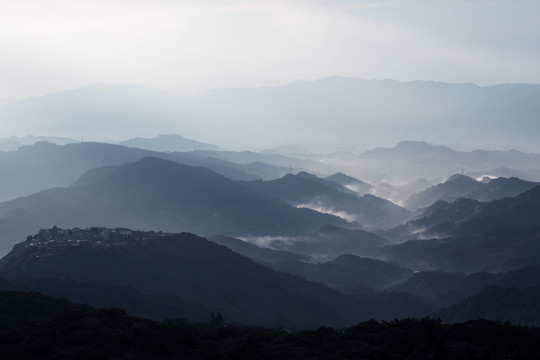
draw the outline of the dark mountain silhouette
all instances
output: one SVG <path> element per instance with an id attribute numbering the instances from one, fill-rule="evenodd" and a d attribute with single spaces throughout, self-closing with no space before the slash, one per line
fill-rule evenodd
<path id="1" fill-rule="evenodd" d="M 428 318 L 395 320 L 388 322 L 369 321 L 358 323 L 351 327 L 334 329 L 328 327 L 292 332 L 279 328 L 248 327 L 231 325 L 189 324 L 179 318 L 161 322 L 129 316 L 121 309 L 99 309 L 70 303 L 63 299 L 25 292 L 1 292 L 0 297 L 0 318 L 5 320 L 1 325 L 5 332 L 0 332 L 3 353 L 11 359 L 43 358 L 47 359 L 80 358 L 90 357 L 102 359 L 193 359 L 254 358 L 263 360 L 276 359 L 309 358 L 332 359 L 337 355 L 341 358 L 369 358 L 380 357 L 394 359 L 419 357 L 424 358 L 442 358 L 450 360 L 460 360 L 465 357 L 497 360 L 510 359 L 534 360 L 540 357 L 537 342 L 539 332 L 537 328 L 524 327 L 496 321 L 478 320 L 454 324 L 445 324 L 438 320 Z"/>
<path id="2" fill-rule="evenodd" d="M 414 219 L 384 233 L 387 237 L 396 240 L 401 240 L 417 238 L 443 237 L 481 235 L 496 228 L 504 228 L 506 232 L 514 229 L 519 232 L 525 229 L 540 226 L 540 221 L 538 215 L 540 211 L 540 186 L 537 186 L 517 196 L 481 203 L 475 200 L 467 199 L 460 199 L 450 203 L 438 201 L 431 206 L 425 209 Z"/>
<path id="3" fill-rule="evenodd" d="M 521 268 L 506 272 L 500 276 L 496 283 L 496 285 L 504 287 L 517 287 L 522 289 L 530 287 L 540 286 L 540 265 L 530 265 Z"/>
<path id="4" fill-rule="evenodd" d="M 208 235 L 223 233 L 231 235 L 296 235 L 317 230 L 325 223 L 341 224 L 345 222 L 336 217 L 305 209 L 299 209 L 273 201 L 258 194 L 233 181 L 203 167 L 194 167 L 156 158 L 145 158 L 132 164 L 94 169 L 88 172 L 70 187 L 47 190 L 28 197 L 0 203 L 0 217 L 21 224 L 21 231 L 32 232 L 55 225 L 66 227 L 87 227 L 96 225 L 129 227 L 143 229 L 161 229 L 167 231 L 190 231 Z"/>
<path id="5" fill-rule="evenodd" d="M 365 257 L 360 257 L 353 255 L 342 255 L 330 261 L 318 263 L 309 263 L 296 260 L 291 260 L 273 264 L 272 267 L 275 269 L 297 275 L 311 281 L 323 283 L 333 288 L 346 292 L 354 289 L 359 286 L 365 286 L 375 289 L 383 289 L 395 284 L 399 283 L 413 275 L 411 270 L 400 266 L 395 263 L 390 263 Z"/>
<path id="6" fill-rule="evenodd" d="M 430 316 L 439 317 L 448 322 L 456 322 L 482 318 L 501 321 L 510 321 L 517 324 L 538 326 L 539 322 L 538 304 L 540 292 L 540 265 L 533 265 L 502 273 L 475 273 L 471 274 L 455 273 L 450 273 L 442 271 L 418 272 L 401 283 L 390 288 L 391 290 L 408 293 L 434 301 L 437 305 L 447 307 L 435 312 Z"/>
<path id="7" fill-rule="evenodd" d="M 55 320 L 58 316 L 68 311 L 78 311 L 88 308 L 88 306 L 70 303 L 68 300 L 60 298 L 47 296 L 36 293 L 9 291 L 2 290 L 0 293 L 0 319 L 3 319 L 0 323 L 0 336 L 4 336 L 18 332 L 32 326 L 36 327 Z M 1 281 L 0 287 L 3 287 L 5 281 Z"/>
<path id="8" fill-rule="evenodd" d="M 243 240 L 238 239 L 221 235 L 222 236 L 214 236 L 207 238 L 211 241 L 224 246 L 241 255 L 263 264 L 272 264 L 287 261 L 312 261 L 311 257 L 287 251 L 283 251 L 260 247 Z"/>
<path id="9" fill-rule="evenodd" d="M 528 265 L 540 263 L 540 248 L 539 227 L 534 227 L 522 229 L 508 229 L 495 227 L 478 235 L 467 235 L 437 239 L 417 240 L 410 240 L 400 244 L 384 246 L 380 251 L 386 260 L 395 261 L 414 270 L 431 270 L 440 269 L 452 272 L 463 272 L 467 273 L 487 271 L 491 272 L 506 271 Z"/>
<path id="10" fill-rule="evenodd" d="M 400 284 L 395 285 L 391 287 L 391 290 L 409 293 L 418 296 L 435 301 L 440 306 L 446 306 L 455 304 L 476 293 L 484 288 L 492 285 L 501 279 L 501 274 L 485 273 L 475 273 L 471 274 L 457 273 L 452 273 L 441 271 L 431 271 L 427 272 L 418 272 L 408 278 Z"/>
<path id="11" fill-rule="evenodd" d="M 488 271 L 505 271 L 529 265 L 540 263 L 540 243 L 538 239 L 540 220 L 540 185 L 515 197 L 496 200 L 485 203 L 478 203 L 474 201 L 461 200 L 450 204 L 440 202 L 425 210 L 429 216 L 408 223 L 409 228 L 394 229 L 387 234 L 406 230 L 411 237 L 425 236 L 440 237 L 436 239 L 408 241 L 402 244 L 386 246 L 382 251 L 388 258 L 418 270 L 444 269 L 450 271 L 465 272 Z"/>
<path id="12" fill-rule="evenodd" d="M 233 252 L 226 248 L 191 234 L 171 234 L 136 232 L 98 228 L 86 230 L 64 230 L 55 228 L 45 230 L 21 243 L 0 261 L 0 277 L 12 280 L 22 280 L 51 278 L 88 283 L 128 286 L 145 294 L 160 296 L 180 296 L 184 301 L 201 304 L 215 311 L 219 311 L 231 322 L 273 325 L 278 321 L 289 327 L 310 327 L 323 324 L 334 325 L 353 323 L 362 319 L 385 317 L 390 313 L 395 314 L 398 308 L 368 307 L 375 302 L 364 301 L 343 295 L 322 285 L 306 281 L 294 276 L 275 272 Z"/>
<path id="13" fill-rule="evenodd" d="M 200 304 L 186 302 L 179 296 L 148 295 L 140 292 L 131 287 L 118 285 L 80 282 L 72 280 L 64 280 L 49 278 L 14 280 L 0 280 L 0 291 L 14 291 L 37 292 L 51 296 L 62 297 L 78 304 L 86 304 L 100 308 L 121 308 L 127 311 L 130 315 L 139 316 L 156 320 L 162 320 L 176 318 L 182 318 L 192 322 L 206 322 L 211 311 L 207 308 Z"/>
<path id="14" fill-rule="evenodd" d="M 372 189 L 372 185 L 340 172 L 339 172 L 325 178 L 326 180 L 334 182 L 339 184 L 345 187 L 362 195 L 368 193 Z"/>
<path id="15" fill-rule="evenodd" d="M 220 148 L 214 145 L 201 142 L 183 137 L 176 134 L 164 134 L 151 138 L 145 138 L 139 137 L 119 142 L 120 145 L 162 152 L 186 152 L 196 150 L 221 150 Z"/>
<path id="16" fill-rule="evenodd" d="M 540 286 L 530 287 L 523 289 L 514 287 L 508 288 L 504 287 L 492 286 L 484 289 L 478 293 L 450 307 L 436 311 L 432 316 L 440 317 L 444 322 L 457 322 L 480 318 L 522 325 L 533 326 L 540 326 L 540 291 Z"/>
<path id="17" fill-rule="evenodd" d="M 451 228 L 453 224 L 463 221 L 477 212 L 484 204 L 476 200 L 465 198 L 461 198 L 451 203 L 442 200 L 438 200 L 430 206 L 420 210 L 420 214 L 415 218 L 388 231 L 384 232 L 384 236 L 394 240 L 395 242 L 408 240 L 412 238 L 422 238 L 437 237 L 442 234 L 446 236 L 448 228 Z"/>
<path id="18" fill-rule="evenodd" d="M 46 142 L 39 142 L 31 146 L 24 146 L 13 152 L 0 152 L 0 200 L 6 200 L 28 195 L 44 189 L 68 186 L 79 178 L 85 172 L 94 168 L 110 165 L 120 165 L 140 160 L 141 158 L 151 156 L 175 161 L 193 166 L 205 166 L 229 178 L 241 180 L 251 180 L 259 178 L 274 178 L 286 172 L 270 165 L 260 164 L 250 164 L 240 165 L 194 153 L 163 153 L 103 143 L 75 143 L 61 146 Z M 252 174 L 261 170 L 262 176 Z"/>
<path id="19" fill-rule="evenodd" d="M 352 194 L 355 194 L 355 192 L 347 188 L 343 185 L 328 179 L 322 178 L 319 177 L 315 175 L 305 171 L 301 171 L 296 174 L 297 177 L 300 177 L 310 181 L 315 182 L 327 187 L 330 187 L 341 192 Z"/>
<path id="20" fill-rule="evenodd" d="M 537 186 L 532 189 L 521 194 L 515 197 L 492 201 L 484 204 L 472 215 L 456 225 L 451 231 L 452 234 L 477 234 L 496 227 L 502 227 L 510 229 L 520 229 L 538 226 L 540 225 L 540 217 L 537 215 L 540 214 L 540 186 Z"/>
<path id="21" fill-rule="evenodd" d="M 312 234 L 293 237 L 289 237 L 285 239 L 277 238 L 266 241 L 268 246 L 274 249 L 288 251 L 318 258 L 327 259 L 331 259 L 346 254 L 354 254 L 364 256 L 368 256 L 374 252 L 378 248 L 387 245 L 389 241 L 373 233 L 358 229 L 350 229 L 328 224 Z"/>
<path id="22" fill-rule="evenodd" d="M 303 172 L 296 175 L 289 174 L 279 179 L 268 181 L 258 181 L 246 182 L 245 185 L 253 190 L 266 196 L 275 198 L 292 205 L 310 208 L 340 216 L 351 222 L 358 222 L 364 229 L 388 228 L 396 225 L 406 220 L 410 216 L 406 210 L 391 202 L 371 195 L 358 196 L 335 182 L 330 182 L 307 173 Z"/>
<path id="23" fill-rule="evenodd" d="M 452 176 L 445 182 L 429 188 L 419 193 L 412 195 L 406 202 L 407 207 L 414 209 L 428 206 L 439 200 L 450 202 L 454 201 L 460 198 L 469 198 L 484 202 L 500 199 L 506 197 L 513 197 L 531 189 L 540 184 L 515 178 L 500 178 L 494 179 L 486 183 L 477 181 L 467 176 L 457 174 Z"/>

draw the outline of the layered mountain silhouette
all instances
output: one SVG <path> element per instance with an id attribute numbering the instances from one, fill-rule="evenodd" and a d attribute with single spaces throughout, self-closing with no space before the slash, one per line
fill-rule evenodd
<path id="1" fill-rule="evenodd" d="M 505 288 L 496 286 L 492 286 L 484 289 L 459 303 L 444 309 L 437 311 L 432 315 L 439 317 L 444 321 L 457 323 L 455 322 L 465 321 L 476 318 L 480 318 L 530 326 L 540 326 L 540 311 L 538 307 L 540 300 L 540 287 L 531 287 L 524 289 L 514 288 Z"/>
<path id="2" fill-rule="evenodd" d="M 533 227 L 522 229 L 495 228 L 477 235 L 465 235 L 438 239 L 410 240 L 400 244 L 387 246 L 381 249 L 384 258 L 391 261 L 395 261 L 414 270 L 429 270 L 440 269 L 455 272 L 464 272 L 468 273 L 486 271 L 495 272 L 512 270 L 527 265 L 540 264 L 540 243 L 538 234 L 539 227 Z"/>
<path id="3" fill-rule="evenodd" d="M 449 203 L 442 200 L 437 201 L 432 205 L 422 210 L 414 219 L 387 232 L 387 236 L 391 237 L 396 236 L 402 238 L 420 236 L 424 238 L 432 236 L 440 237 L 445 236 L 480 234 L 494 228 L 521 229 L 540 225 L 537 214 L 540 208 L 540 186 L 536 185 L 535 187 L 516 196 L 485 202 L 464 198 Z"/>
<path id="4" fill-rule="evenodd" d="M 44 141 L 54 143 L 59 145 L 63 145 L 71 143 L 76 143 L 80 141 L 74 139 L 63 137 L 58 137 L 50 136 L 52 137 L 44 136 L 38 136 L 28 135 L 23 137 L 16 136 L 12 136 L 5 138 L 0 138 L 0 151 L 13 151 L 17 150 L 20 146 L 27 145 L 32 145 L 38 142 L 42 142 Z"/>
<path id="5" fill-rule="evenodd" d="M 106 283 L 91 283 L 71 280 L 52 278 L 33 278 L 29 279 L 10 280 L 0 279 L 0 291 L 21 291 L 44 294 L 64 298 L 78 304 L 85 304 L 101 308 L 120 308 L 132 315 L 161 321 L 167 319 L 182 318 L 192 322 L 206 323 L 211 310 L 201 304 L 187 302 L 179 296 L 165 295 L 153 295 L 145 294 L 129 286 Z"/>
<path id="6" fill-rule="evenodd" d="M 144 158 L 136 162 L 125 165 L 99 168 L 89 171 L 70 187 L 47 190 L 33 195 L 0 204 L 0 217 L 20 224 L 21 231 L 32 232 L 55 225 L 66 227 L 87 227 L 96 225 L 111 226 L 121 226 L 142 229 L 161 229 L 165 231 L 189 231 L 207 235 L 224 233 L 230 235 L 296 235 L 315 231 L 326 223 L 345 224 L 345 221 L 331 215 L 323 214 L 307 209 L 300 209 L 274 201 L 206 168 L 189 166 L 157 158 Z"/>
<path id="7" fill-rule="evenodd" d="M 128 286 L 144 294 L 152 296 L 176 296 L 182 299 L 181 304 L 189 303 L 200 304 L 214 311 L 219 311 L 232 323 L 262 324 L 272 326 L 278 321 L 290 328 L 346 324 L 369 318 L 386 318 L 403 312 L 403 308 L 395 307 L 396 299 L 388 298 L 382 304 L 373 299 L 363 300 L 343 295 L 325 286 L 307 281 L 297 277 L 273 271 L 210 241 L 188 233 L 176 234 L 133 232 L 126 229 L 109 229 L 99 228 L 65 230 L 54 228 L 41 231 L 18 245 L 0 261 L 0 277 L 17 282 L 35 282 L 41 279 L 55 278 L 64 283 L 105 284 L 123 287 Z M 164 302 L 156 301 L 156 307 Z"/>
<path id="8" fill-rule="evenodd" d="M 289 174 L 279 179 L 268 181 L 258 181 L 246 182 L 245 185 L 251 189 L 266 196 L 275 198 L 294 206 L 309 208 L 343 217 L 350 222 L 356 222 L 366 229 L 388 228 L 398 225 L 409 217 L 408 211 L 389 201 L 369 194 L 361 196 L 332 181 L 325 180 L 304 172 L 295 175 Z"/>
<path id="9" fill-rule="evenodd" d="M 218 89 L 195 94 L 184 94 L 161 91 L 140 85 L 100 84 L 5 104 L 0 109 L 0 118 L 6 121 L 2 126 L 14 133 L 49 132 L 77 138 L 83 133 L 87 137 L 99 137 L 106 133 L 113 138 L 133 137 L 148 131 L 147 125 L 151 120 L 153 129 L 158 129 L 162 133 L 185 133 L 188 123 L 192 135 L 204 134 L 211 143 L 227 134 L 229 144 L 254 145 L 263 141 L 267 148 L 277 145 L 267 139 L 279 138 L 281 143 L 298 142 L 335 149 L 355 149 L 358 145 L 357 133 L 364 134 L 364 145 L 368 148 L 409 138 L 419 138 L 440 144 L 450 137 L 472 147 L 479 143 L 486 143 L 536 145 L 537 119 L 539 108 L 540 89 L 539 85 L 513 84 L 481 87 L 471 84 L 453 84 L 419 81 L 404 83 L 391 80 L 365 80 L 349 78 L 331 77 L 314 81 L 299 81 L 276 87 L 229 89 Z M 334 139 L 327 138 L 329 133 L 336 134 Z M 327 139 L 328 144 L 321 143 L 320 139 Z"/>
<path id="10" fill-rule="evenodd" d="M 17 151 L 9 152 L 0 152 L 0 200 L 7 200 L 55 187 L 63 187 L 71 184 L 87 171 L 97 167 L 112 165 L 120 165 L 136 161 L 149 156 L 175 161 L 193 166 L 204 166 L 232 179 L 249 180 L 264 178 L 275 178 L 283 175 L 287 170 L 267 164 L 237 164 L 208 156 L 202 153 L 185 152 L 171 153 L 165 153 L 102 143 L 74 143 L 61 146 L 47 142 L 39 142 L 33 145 L 20 147 Z"/>
<path id="11" fill-rule="evenodd" d="M 351 255 L 342 255 L 328 262 L 311 263 L 295 260 L 290 260 L 272 264 L 272 268 L 300 276 L 308 280 L 325 284 L 346 293 L 356 293 L 358 289 L 363 287 L 368 294 L 368 288 L 375 290 L 385 289 L 393 285 L 401 282 L 413 275 L 413 272 L 409 269 L 402 267 L 395 263 L 390 263 L 370 258 Z"/>
<path id="12" fill-rule="evenodd" d="M 280 237 L 271 238 L 265 238 L 264 242 L 266 246 L 277 250 L 293 252 L 319 259 L 332 259 L 341 255 L 352 254 L 363 256 L 368 256 L 374 253 L 377 253 L 377 249 L 388 244 L 388 240 L 376 234 L 359 229 L 350 229 L 330 224 L 326 224 L 315 232 L 310 234 L 284 238 Z"/>
<path id="13" fill-rule="evenodd" d="M 373 187 L 372 185 L 341 172 L 339 172 L 325 178 L 326 180 L 334 182 L 340 184 L 348 189 L 363 195 L 370 192 Z"/>
<path id="14" fill-rule="evenodd" d="M 540 181 L 540 168 L 539 163 L 540 155 L 513 150 L 503 151 L 489 151 L 485 150 L 463 151 L 455 150 L 446 146 L 436 146 L 423 141 L 399 141 L 393 148 L 377 148 L 363 152 L 356 157 L 345 162 L 350 166 L 354 163 L 354 169 L 361 169 L 363 179 L 370 181 L 388 179 L 414 181 L 421 178 L 428 179 L 446 179 L 449 174 L 458 173 L 473 174 L 477 177 L 489 176 L 517 177 L 531 181 Z M 507 171 L 499 171 L 504 167 Z"/>
<path id="15" fill-rule="evenodd" d="M 404 281 L 391 287 L 391 290 L 405 292 L 428 299 L 435 301 L 440 306 L 446 306 L 455 304 L 500 281 L 503 276 L 502 273 L 494 273 L 480 272 L 471 274 L 446 272 L 440 271 L 423 271 L 415 273 Z"/>
<path id="16" fill-rule="evenodd" d="M 176 134 L 162 134 L 164 135 L 159 135 L 153 138 L 145 138 L 139 137 L 119 142 L 120 145 L 162 152 L 184 152 L 196 150 L 222 150 L 217 146 L 190 139 L 184 137 Z"/>
<path id="17" fill-rule="evenodd" d="M 399 283 L 413 275 L 413 272 L 409 269 L 401 267 L 395 263 L 388 263 L 380 260 L 348 254 L 341 255 L 331 260 L 320 262 L 311 257 L 288 251 L 282 251 L 269 248 L 262 248 L 239 239 L 221 236 L 209 238 L 212 241 L 225 246 L 232 250 L 257 262 L 270 266 L 271 268 L 300 276 L 311 281 L 322 283 L 341 291 L 355 293 L 361 288 L 367 293 L 373 293 L 377 289 L 384 289 L 394 284 Z"/>
<path id="18" fill-rule="evenodd" d="M 278 250 L 257 246 L 246 241 L 231 237 L 220 235 L 207 238 L 211 241 L 224 246 L 241 255 L 260 263 L 272 266 L 274 264 L 289 261 L 313 261 L 313 259 L 309 256 L 287 251 Z"/>
<path id="19" fill-rule="evenodd" d="M 428 206 L 439 200 L 450 202 L 454 201 L 460 198 L 468 198 L 484 202 L 500 199 L 506 197 L 513 197 L 531 189 L 540 183 L 526 181 L 516 178 L 501 178 L 493 179 L 488 182 L 481 182 L 463 175 L 456 174 L 452 176 L 445 182 L 429 188 L 413 195 L 407 200 L 406 205 L 410 208 L 415 209 Z"/>

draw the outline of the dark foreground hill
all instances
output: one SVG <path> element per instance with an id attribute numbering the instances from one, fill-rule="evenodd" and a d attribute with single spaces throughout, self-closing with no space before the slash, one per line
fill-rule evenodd
<path id="1" fill-rule="evenodd" d="M 178 320 L 159 322 L 128 316 L 121 309 L 99 309 L 71 304 L 64 300 L 32 293 L 0 292 L 0 316 L 4 321 L 4 332 L 0 333 L 0 342 L 3 357 L 11 359 L 39 358 L 44 359 L 206 359 L 338 359 L 462 359 L 466 358 L 489 359 L 537 359 L 540 355 L 539 346 L 540 330 L 481 320 L 458 324 L 442 324 L 438 321 L 425 318 L 421 320 L 411 319 L 380 323 L 373 321 L 364 322 L 348 328 L 336 330 L 326 327 L 315 330 L 292 333 L 277 329 L 224 326 L 219 322 L 213 322 L 214 326 L 190 325 Z"/>
<path id="2" fill-rule="evenodd" d="M 164 296 L 178 297 L 180 304 L 199 304 L 210 310 L 219 311 L 232 323 L 274 325 L 277 321 L 290 328 L 303 328 L 321 325 L 345 325 L 371 318 L 388 319 L 409 314 L 410 305 L 404 304 L 402 309 L 393 299 L 387 299 L 382 303 L 376 299 L 360 299 L 344 295 L 321 284 L 313 283 L 291 275 L 276 272 L 235 253 L 226 248 L 191 234 L 169 234 L 146 232 L 132 232 L 126 229 L 113 229 L 98 228 L 65 230 L 54 228 L 29 237 L 0 261 L 0 277 L 13 281 L 57 279 L 72 287 L 80 294 L 85 285 L 76 286 L 73 282 L 129 287 L 143 294 L 160 297 L 155 301 L 156 306 L 164 306 Z M 416 308 L 414 314 L 427 314 L 434 308 Z M 108 290 L 95 286 L 107 296 Z M 66 290 L 63 295 L 72 298 Z"/>
<path id="3" fill-rule="evenodd" d="M 439 317 L 448 322 L 461 322 L 465 319 L 476 318 L 480 317 L 492 320 L 505 321 L 530 326 L 540 326 L 540 286 L 524 288 L 491 286 L 483 289 L 476 294 L 450 307 L 435 312 L 434 315 Z"/>

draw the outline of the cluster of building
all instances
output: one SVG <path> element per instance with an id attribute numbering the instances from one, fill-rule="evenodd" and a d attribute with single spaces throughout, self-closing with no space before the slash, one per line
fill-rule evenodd
<path id="1" fill-rule="evenodd" d="M 56 247 L 75 246 L 104 247 L 121 246 L 138 242 L 142 242 L 164 236 L 163 232 L 143 231 L 135 231 L 125 228 L 116 228 L 94 227 L 83 229 L 79 228 L 67 229 L 63 229 L 56 227 L 49 229 L 41 229 L 38 234 L 32 236 L 28 236 L 25 243 L 25 247 Z"/>

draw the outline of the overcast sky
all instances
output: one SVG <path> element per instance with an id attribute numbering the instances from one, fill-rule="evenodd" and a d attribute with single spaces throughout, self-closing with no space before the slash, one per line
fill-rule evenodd
<path id="1" fill-rule="evenodd" d="M 486 85 L 509 82 L 540 83 L 540 1 L 536 0 L 310 0 L 249 0 L 148 0 L 0 0 L 0 98 L 19 99 L 101 82 L 141 83 L 168 90 L 193 92 L 218 87 L 278 85 L 299 79 L 311 80 L 334 75 L 372 79 L 390 78 L 403 81 L 429 80 Z"/>

